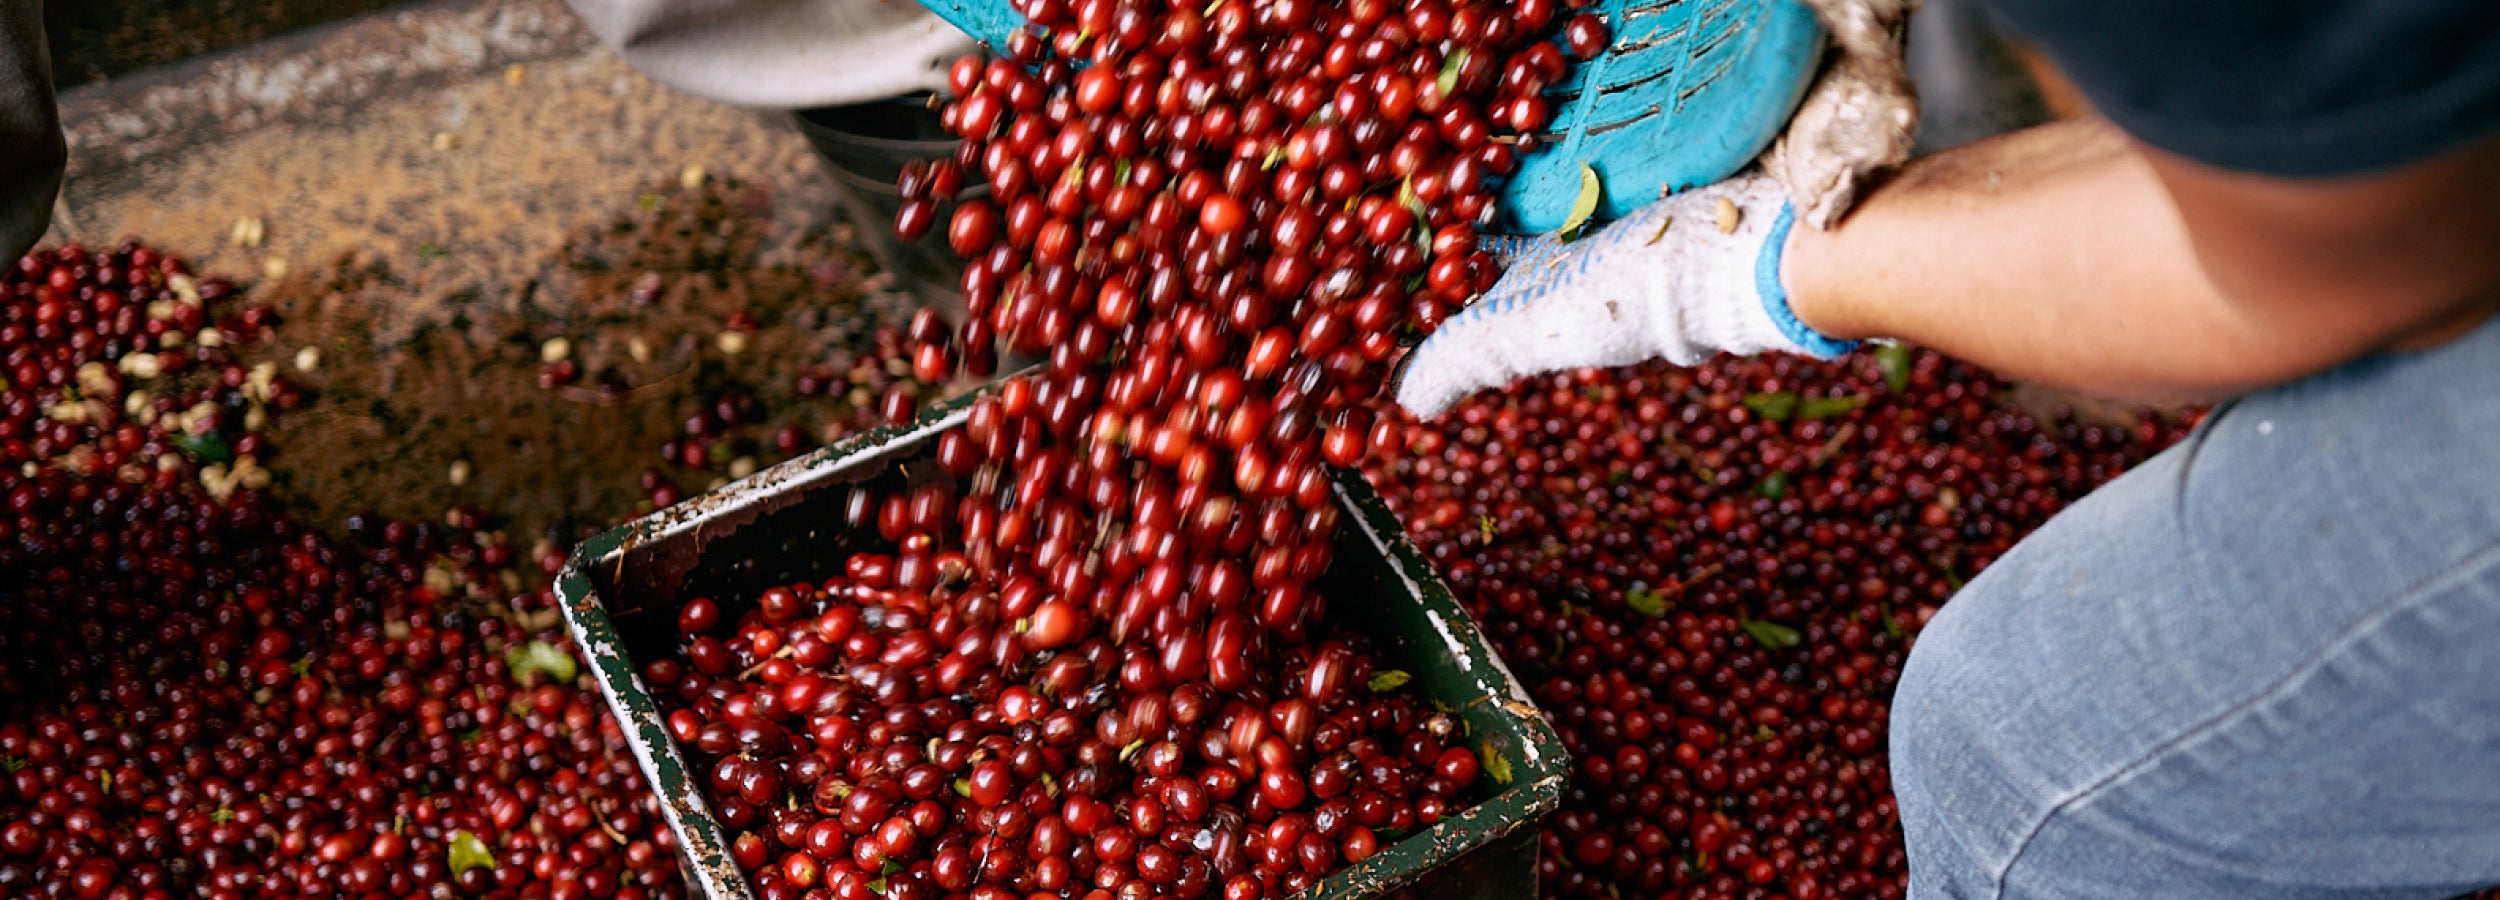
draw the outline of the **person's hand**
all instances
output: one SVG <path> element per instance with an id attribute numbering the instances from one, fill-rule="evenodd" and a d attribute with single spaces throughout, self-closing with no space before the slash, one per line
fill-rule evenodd
<path id="1" fill-rule="evenodd" d="M 1916 0 L 1804 0 L 1832 37 L 1833 54 L 1793 115 L 1784 134 L 1762 158 L 1763 169 L 1786 186 L 1800 219 L 1820 230 L 1839 222 L 1877 175 L 1907 159 L 1912 149 L 1918 108 L 1903 56 L 1904 20 L 1916 6 Z"/>
<path id="2" fill-rule="evenodd" d="M 1535 373 L 1578 367 L 1623 365 L 1655 358 L 1689 366 L 1719 351 L 1749 354 L 1773 349 L 1829 359 L 1855 346 L 1817 334 L 1790 314 L 1779 276 L 1779 259 L 1794 218 L 1784 187 L 1769 177 L 1750 170 L 1726 181 L 1665 198 L 1570 244 L 1548 236 L 1524 242 L 1491 292 L 1447 321 L 1403 361 L 1394 389 L 1397 402 L 1427 419 L 1471 392 Z"/>
<path id="3" fill-rule="evenodd" d="M 1401 363 L 1394 393 L 1399 403 L 1420 416 L 1430 417 L 1469 393 L 1531 374 L 1569 368 L 1631 364 L 1656 357 L 1687 366 L 1720 351 L 1747 354 L 1774 349 L 1829 359 L 1855 346 L 1817 334 L 1791 314 L 1780 279 L 1780 258 L 1794 221 L 1825 229 L 1841 219 L 1878 174 L 1908 158 L 1918 109 L 1903 63 L 1900 27 L 1917 0 L 1805 0 L 1832 36 L 1833 52 L 1777 143 L 1761 157 L 1761 165 L 1722 182 L 1666 197 L 1573 243 L 1562 243 L 1553 235 L 1522 242 L 1493 290 L 1451 319 Z"/>

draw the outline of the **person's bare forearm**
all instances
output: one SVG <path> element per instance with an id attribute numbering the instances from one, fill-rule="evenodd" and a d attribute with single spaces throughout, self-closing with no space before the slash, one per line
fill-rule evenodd
<path id="1" fill-rule="evenodd" d="M 2437 326 L 2478 301 L 2466 296 L 2483 275 L 2468 271 L 2437 285 L 2388 285 L 2366 278 L 2337 279 L 2342 270 L 2271 275 L 2242 248 L 2216 241 L 2215 235 L 2249 233 L 2248 222 L 2173 201 L 2177 166 L 2169 170 L 2104 122 L 2083 120 L 2048 125 L 1914 161 L 1832 232 L 1799 230 L 1784 259 L 1783 278 L 1800 319 L 1834 337 L 1891 337 L 1929 346 L 2014 376 L 2102 395 L 2149 400 L 2207 399 L 2235 394 L 2308 374 Z"/>

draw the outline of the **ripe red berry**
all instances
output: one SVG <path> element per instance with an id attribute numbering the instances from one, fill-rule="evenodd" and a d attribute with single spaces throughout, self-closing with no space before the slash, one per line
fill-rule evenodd
<path id="1" fill-rule="evenodd" d="M 1248 212 L 1241 202 L 1226 194 L 1212 194 L 1205 199 L 1201 207 L 1198 220 L 1199 226 L 1211 234 L 1224 235 L 1239 231 L 1248 221 Z"/>
<path id="2" fill-rule="evenodd" d="M 1593 12 L 1585 12 L 1574 16 L 1566 24 L 1564 30 L 1564 41 L 1572 56 L 1582 59 L 1592 59 L 1605 50 L 1610 36 L 1608 27 L 1602 16 Z"/>

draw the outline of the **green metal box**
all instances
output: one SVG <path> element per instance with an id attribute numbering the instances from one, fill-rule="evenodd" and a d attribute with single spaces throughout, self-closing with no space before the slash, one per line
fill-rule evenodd
<path id="1" fill-rule="evenodd" d="M 680 842 L 693 895 L 718 900 L 751 900 L 753 894 L 729 857 L 726 838 L 662 723 L 662 713 L 640 679 L 640 661 L 671 653 L 679 604 L 695 596 L 752 596 L 768 586 L 833 576 L 850 553 L 880 545 L 876 534 L 851 534 L 839 523 L 852 490 L 886 491 L 944 475 L 927 459 L 939 434 L 964 422 L 972 396 L 931 408 L 909 426 L 871 431 L 599 535 L 577 548 L 557 579 L 564 617 Z M 1422 694 L 1462 716 L 1477 745 L 1486 745 L 1510 764 L 1507 783 L 1486 780 L 1491 796 L 1321 881 L 1309 895 L 1324 898 L 1432 897 L 1436 900 L 1525 900 L 1536 896 L 1536 823 L 1557 806 L 1569 772 L 1559 738 L 1371 489 L 1354 473 L 1338 472 L 1334 490 L 1345 511 L 1332 567 L 1316 587 L 1331 599 L 1328 614 L 1371 637 L 1384 663 L 1409 671 Z"/>

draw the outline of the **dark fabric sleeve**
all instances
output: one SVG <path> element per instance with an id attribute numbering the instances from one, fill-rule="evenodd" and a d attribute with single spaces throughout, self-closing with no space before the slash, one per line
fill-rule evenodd
<path id="1" fill-rule="evenodd" d="M 0 0 L 0 263 L 13 262 L 47 231 L 67 154 L 55 103 L 40 0 Z"/>
<path id="2" fill-rule="evenodd" d="M 2389 170 L 2482 137 L 2500 123 L 2500 4 L 2487 0 L 1985 0 L 2001 22 L 2047 54 L 2106 117 L 2149 145 L 2218 167 L 2286 177 L 2327 177 Z"/>

